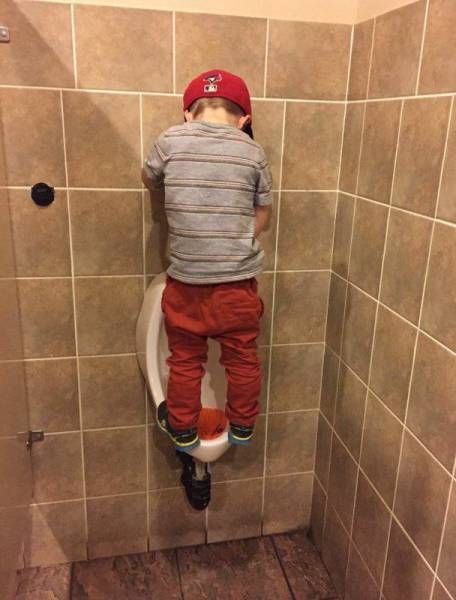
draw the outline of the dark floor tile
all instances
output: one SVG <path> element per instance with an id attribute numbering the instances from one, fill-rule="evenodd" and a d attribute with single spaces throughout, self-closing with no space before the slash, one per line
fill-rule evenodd
<path id="1" fill-rule="evenodd" d="M 316 549 L 309 540 L 305 531 L 299 531 L 292 533 L 273 536 L 273 542 L 284 572 L 294 596 L 295 600 L 321 600 L 329 598 L 333 598 L 337 595 L 333 585 Z"/>
<path id="2" fill-rule="evenodd" d="M 71 563 L 67 563 L 49 567 L 39 567 L 24 569 L 18 572 L 17 577 L 17 588 L 15 600 L 70 600 Z"/>
<path id="3" fill-rule="evenodd" d="M 185 600 L 263 600 L 269 599 L 280 600 L 291 600 L 291 596 L 270 538 L 264 537 L 219 544 L 214 544 L 182 549 L 178 549 L 177 553 L 183 593 Z"/>
<path id="4" fill-rule="evenodd" d="M 175 551 L 160 551 L 112 558 L 91 560 L 87 562 L 78 562 L 74 564 L 71 600 L 129 600 L 154 599 L 178 600 L 182 599 Z"/>

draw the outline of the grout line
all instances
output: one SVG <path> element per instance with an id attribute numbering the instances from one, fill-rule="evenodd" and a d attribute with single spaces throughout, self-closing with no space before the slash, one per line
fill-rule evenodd
<path id="1" fill-rule="evenodd" d="M 268 56 L 269 36 L 270 20 L 268 17 L 266 20 L 266 26 L 265 47 L 265 52 L 264 73 L 264 79 L 263 94 L 266 98 L 267 78 Z"/>
<path id="2" fill-rule="evenodd" d="M 262 492 L 261 515 L 261 531 L 263 528 L 263 518 L 265 502 L 265 487 L 266 479 L 268 431 L 269 419 L 269 409 L 271 378 L 272 366 L 272 353 L 274 325 L 275 296 L 276 288 L 276 282 L 277 274 L 275 270 L 277 268 L 278 256 L 277 258 L 278 251 L 280 216 L 281 198 L 282 192 L 278 191 L 277 210 L 276 235 L 274 253 L 274 266 L 271 311 L 271 316 L 269 342 L 270 349 L 268 359 L 268 372 L 266 402 L 265 435 L 263 451 L 263 481 Z M 283 175 L 283 164 L 285 139 L 286 109 L 287 105 L 284 101 L 283 108 L 283 114 L 281 146 L 281 154 L 279 174 L 279 185 L 281 188 Z"/>
<path id="3" fill-rule="evenodd" d="M 448 120 L 446 135 L 445 139 L 444 148 L 442 155 L 441 167 L 438 186 L 437 193 L 437 197 L 434 215 L 434 221 L 437 221 L 437 217 L 440 200 L 440 196 L 443 177 L 447 155 L 448 144 L 451 130 L 453 113 L 455 101 L 455 97 L 453 95 L 450 105 Z M 456 227 L 456 222 L 452 225 Z"/>
<path id="4" fill-rule="evenodd" d="M 393 195 L 400 138 L 404 105 L 402 100 L 399 118 L 398 129 L 396 137 L 395 150 L 388 210 L 383 245 L 381 266 L 378 287 L 378 297 L 376 301 L 375 313 L 372 334 L 366 389 L 364 397 L 364 405 L 362 422 L 361 427 L 361 436 L 359 450 L 359 458 L 355 463 L 357 467 L 354 498 L 351 520 L 350 531 L 350 539 L 352 539 L 357 498 L 363 448 L 369 391 L 371 383 L 372 369 L 379 309 L 380 304 L 378 300 L 382 286 L 384 271 L 385 259 L 391 212 L 391 203 Z M 382 579 L 380 583 L 380 591 L 382 589 L 384 573 L 382 573 Z M 346 576 L 348 572 L 348 559 L 347 563 Z M 351 546 L 349 549 L 349 558 L 351 551 Z M 391 534 L 389 529 L 388 536 Z"/>
<path id="5" fill-rule="evenodd" d="M 71 21 L 72 43 L 72 54 L 73 62 L 74 76 L 75 88 L 78 88 L 77 62 L 76 43 L 76 37 L 75 16 L 74 5 L 75 4 L 71 3 L 70 8 Z"/>
<path id="6" fill-rule="evenodd" d="M 82 399 L 81 394 L 81 379 L 79 359 L 78 331 L 77 326 L 77 309 L 75 285 L 74 272 L 74 261 L 70 203 L 69 192 L 66 192 L 67 202 L 70 261 L 71 271 L 73 314 L 73 320 L 75 348 L 76 368 L 78 392 L 78 400 L 80 435 L 81 455 L 82 481 L 82 486 L 84 515 L 85 541 L 86 553 L 88 550 L 88 534 L 87 497 L 85 469 L 85 455 L 84 450 L 83 427 Z M 63 98 L 63 92 L 60 90 L 60 101 L 63 138 L 63 145 L 65 172 L 66 185 L 68 185 L 68 169 L 66 147 L 66 137 Z"/>
<path id="7" fill-rule="evenodd" d="M 172 83 L 173 95 L 177 95 L 176 92 L 176 11 L 172 11 Z"/>
<path id="8" fill-rule="evenodd" d="M 361 101 L 364 102 L 369 98 L 369 95 L 371 80 L 372 69 L 374 52 L 375 41 L 376 29 L 377 17 L 374 17 L 373 21 L 372 34 L 371 45 L 369 57 L 369 63 L 367 79 L 366 86 L 365 100 Z"/>
<path id="9" fill-rule="evenodd" d="M 448 495 L 446 507 L 442 528 L 436 562 L 434 576 L 429 597 L 429 600 L 432 600 L 438 572 L 440 565 L 440 561 L 446 529 L 448 517 L 451 501 L 452 493 L 454 486 L 454 479 L 451 479 Z M 453 468 L 453 478 L 456 472 L 456 459 L 455 457 Z"/>
<path id="10" fill-rule="evenodd" d="M 287 575 L 286 570 L 282 562 L 282 560 L 275 543 L 274 534 L 270 535 L 271 542 L 276 559 L 278 563 L 284 579 L 288 588 L 290 595 L 293 600 L 297 600 L 295 595 L 292 587 Z"/>
<path id="11" fill-rule="evenodd" d="M 181 599 L 184 600 L 185 596 L 184 595 L 182 583 L 182 578 L 179 560 L 178 548 L 174 549 L 173 548 L 174 557 L 175 555 L 176 566 L 178 577 L 180 591 Z"/>
<path id="12" fill-rule="evenodd" d="M 417 73 L 415 89 L 415 95 L 419 94 L 418 93 L 421 76 L 422 65 L 424 50 L 428 17 L 429 7 L 429 0 L 426 0 L 425 12 L 423 22 L 423 29 L 421 39 L 420 52 Z"/>

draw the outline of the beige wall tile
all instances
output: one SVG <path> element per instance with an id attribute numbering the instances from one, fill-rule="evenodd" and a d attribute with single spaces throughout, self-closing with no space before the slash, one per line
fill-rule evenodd
<path id="1" fill-rule="evenodd" d="M 407 432 L 405 435 L 399 473 L 394 511 L 398 518 L 431 565 L 435 567 L 450 484 L 450 477 L 421 446 Z"/>
<path id="2" fill-rule="evenodd" d="M 25 548 L 25 563 L 27 567 L 44 566 L 87 559 L 84 517 L 84 501 L 71 501 L 32 506 L 30 509 L 31 513 L 30 534 L 26 539 Z"/>
<path id="3" fill-rule="evenodd" d="M 314 342 L 323 341 L 329 282 L 329 273 L 324 272 L 304 273 L 299 272 L 295 273 L 278 273 L 277 275 L 274 322 L 274 343 L 305 342 Z"/>
<path id="4" fill-rule="evenodd" d="M 141 188 L 140 171 L 140 135 L 139 100 L 136 95 L 131 95 L 100 93 L 64 92 L 63 97 L 67 159 L 69 184 L 73 187 Z"/>
<path id="5" fill-rule="evenodd" d="M 370 387 L 400 419 L 404 418 L 406 403 L 411 372 L 413 354 L 416 332 L 410 325 L 383 307 L 379 305 L 376 328 L 371 373 Z"/>
<path id="6" fill-rule="evenodd" d="M 84 431 L 84 450 L 85 472 L 87 496 L 94 496 L 145 491 L 146 485 L 146 432 L 144 427 L 133 427 L 133 428 L 90 431 Z"/>
<path id="7" fill-rule="evenodd" d="M 347 282 L 339 277 L 331 274 L 330 289 L 329 293 L 326 332 L 326 341 L 335 353 L 340 353 L 345 303 L 345 299 L 347 290 Z"/>
<path id="8" fill-rule="evenodd" d="M 268 389 L 269 365 L 269 359 L 270 347 L 263 347 L 258 348 L 257 352 L 260 359 L 261 367 L 261 372 L 262 382 L 260 396 L 259 400 L 261 412 L 266 412 L 267 400 Z"/>
<path id="9" fill-rule="evenodd" d="M 264 461 L 265 427 L 266 416 L 260 415 L 255 424 L 255 433 L 252 442 L 246 447 L 236 446 L 232 446 L 215 462 L 211 464 L 212 481 L 216 482 L 259 477 L 263 477 Z"/>
<path id="10" fill-rule="evenodd" d="M 88 537 L 88 559 L 109 556 L 116 556 L 147 551 L 146 500 L 146 494 L 133 495 L 87 500 Z"/>
<path id="11" fill-rule="evenodd" d="M 330 268 L 335 215 L 336 193 L 283 193 L 281 197 L 277 269 L 321 269 Z"/>
<path id="12" fill-rule="evenodd" d="M 338 593 L 343 596 L 345 585 L 345 577 L 348 554 L 349 539 L 338 517 L 332 508 L 328 508 L 326 514 L 326 523 L 323 536 L 322 549 L 322 558 L 328 570 L 331 574 L 331 578 L 335 586 Z"/>
<path id="13" fill-rule="evenodd" d="M 81 445 L 81 438 L 79 432 L 56 435 L 46 435 L 44 441 L 34 446 L 32 454 L 33 488 L 33 498 L 35 502 L 45 502 L 81 498 L 83 494 L 82 458 Z"/>
<path id="14" fill-rule="evenodd" d="M 341 100 L 345 98 L 350 44 L 350 26 L 336 24 L 270 20 L 266 95 L 270 96 L 290 98 L 304 98 Z"/>
<path id="15" fill-rule="evenodd" d="M 354 27 L 352 53 L 351 60 L 348 96 L 348 100 L 363 99 L 367 97 L 368 78 L 372 44 L 373 24 L 375 20 L 371 19 L 357 24 Z"/>
<path id="16" fill-rule="evenodd" d="M 313 344 L 300 346 L 276 346 L 272 348 L 272 357 L 269 407 L 270 411 L 296 410 L 307 408 L 318 408 L 323 358 L 323 344 Z"/>
<path id="17" fill-rule="evenodd" d="M 319 414 L 318 421 L 318 425 L 314 468 L 319 480 L 326 491 L 328 488 L 328 484 L 332 436 L 332 431 L 323 417 Z"/>
<path id="18" fill-rule="evenodd" d="M 18 281 L 23 336 L 24 354 L 26 358 L 58 356 L 73 356 L 75 352 L 74 325 L 71 279 L 31 279 Z"/>
<path id="19" fill-rule="evenodd" d="M 411 598 L 418 600 L 428 600 L 433 579 L 433 575 L 422 559 L 418 554 L 397 524 L 393 519 L 391 527 L 391 534 L 385 573 L 384 584 L 384 592 L 388 600 L 401 600 L 405 598 Z"/>
<path id="20" fill-rule="evenodd" d="M 430 0 L 425 40 L 419 90 L 420 93 L 436 93 L 456 90 L 456 67 L 454 63 L 452 50 L 456 44 L 456 8 L 452 0 Z"/>
<path id="21" fill-rule="evenodd" d="M 438 207 L 437 216 L 441 218 L 456 222 L 456 204 L 454 201 L 454 191 L 456 187 L 456 111 L 454 105 L 453 106 L 452 119 L 450 127 L 446 151 L 446 155 L 441 184 L 438 202 Z"/>
<path id="22" fill-rule="evenodd" d="M 418 437 L 445 466 L 451 472 L 456 450 L 456 437 L 454 433 L 454 425 L 456 417 L 456 409 L 454 401 L 456 397 L 456 358 L 442 347 L 423 335 L 419 335 L 407 419 L 407 424 Z"/>
<path id="23" fill-rule="evenodd" d="M 174 487 L 179 485 L 179 479 L 182 472 L 182 464 L 176 453 L 174 446 L 168 436 L 163 432 L 154 424 L 148 426 L 149 434 L 149 489 L 151 490 Z"/>
<path id="24" fill-rule="evenodd" d="M 347 529 L 350 529 L 354 505 L 356 488 L 357 465 L 353 460 L 335 435 L 333 436 L 328 491 L 328 502 L 336 511 L 340 519 Z"/>
<path id="25" fill-rule="evenodd" d="M 78 85 L 85 88 L 154 91 L 172 92 L 172 12 L 158 11 L 75 5 L 75 40 L 77 59 Z M 107 27 L 107 22 L 113 26 Z"/>
<path id="26" fill-rule="evenodd" d="M 42 429 L 48 432 L 74 430 L 79 429 L 78 382 L 75 358 L 61 360 L 31 361 L 25 362 L 25 371 L 30 428 L 35 429 Z"/>
<path id="27" fill-rule="evenodd" d="M 347 109 L 345 121 L 343 147 L 340 171 L 340 177 L 339 188 L 347 192 L 355 193 L 357 188 L 358 170 L 360 154 L 360 148 L 363 126 L 365 104 L 358 103 L 356 104 L 347 104 Z"/>
<path id="28" fill-rule="evenodd" d="M 55 201 L 47 207 L 39 207 L 31 199 L 29 190 L 9 190 L 10 206 L 13 233 L 16 268 L 16 274 L 21 277 L 58 276 L 67 276 L 71 274 L 67 203 L 66 193 L 62 191 L 55 192 Z"/>
<path id="29" fill-rule="evenodd" d="M 350 280 L 376 298 L 378 294 L 388 215 L 388 209 L 384 206 L 358 199 L 354 218 L 353 233 L 350 262 Z"/>
<path id="30" fill-rule="evenodd" d="M 0 277 L 15 277 L 15 260 L 13 244 L 13 239 L 11 219 L 11 214 L 8 199 L 10 191 L 6 190 L 0 190 Z M 2 161 L 1 150 L 0 151 L 0 162 Z"/>
<path id="31" fill-rule="evenodd" d="M 432 600 L 452 600 L 445 590 L 439 582 L 440 581 L 436 580 L 435 586 L 432 598 Z"/>
<path id="32" fill-rule="evenodd" d="M 350 553 L 345 586 L 345 600 L 378 600 L 379 595 L 379 591 L 355 547 L 352 545 Z"/>
<path id="33" fill-rule="evenodd" d="M 140 371 L 136 356 L 130 356 L 108 356 L 93 358 L 80 358 L 79 365 L 80 370 L 81 402 L 84 428 L 94 428 L 145 424 L 145 401 L 144 380 Z"/>
<path id="34" fill-rule="evenodd" d="M 189 82 L 200 73 L 211 69 L 215 67 L 232 72 L 244 79 L 252 96 L 263 96 L 266 29 L 266 19 L 260 19 L 213 15 L 206 14 L 176 13 L 176 85 L 177 91 L 183 91 Z"/>
<path id="35" fill-rule="evenodd" d="M 373 55 L 372 60 L 372 69 L 369 88 L 369 97 L 380 97 L 410 95 L 414 94 L 417 77 L 425 11 L 425 1 L 421 0 L 380 16 L 376 20 Z"/>
<path id="36" fill-rule="evenodd" d="M 317 428 L 317 411 L 274 414 L 269 415 L 268 436 L 266 455 L 267 466 L 266 473 L 271 476 L 311 470 L 313 466 Z"/>
<path id="37" fill-rule="evenodd" d="M 79 348 L 80 354 L 127 353 L 136 351 L 135 340 L 135 333 L 136 323 L 142 299 L 143 289 L 142 278 L 134 277 L 130 278 L 98 278 L 76 279 L 76 302 L 78 319 L 77 321 Z"/>
<path id="38" fill-rule="evenodd" d="M 360 376 L 363 381 L 367 381 L 374 328 L 375 311 L 376 307 L 374 301 L 362 292 L 350 285 L 348 287 L 345 317 L 345 323 L 344 336 L 342 346 L 342 355 L 344 359 L 355 372 Z"/>
<path id="39" fill-rule="evenodd" d="M 265 504 L 263 520 L 263 535 L 278 533 L 298 529 L 304 529 L 309 526 L 310 518 L 312 495 L 313 477 L 312 472 L 307 474 L 287 476 L 271 477 L 266 478 L 265 487 Z M 290 507 L 290 498 L 294 499 Z"/>
<path id="40" fill-rule="evenodd" d="M 450 592 L 454 595 L 456 591 L 456 577 L 454 569 L 454 558 L 456 550 L 456 488 L 453 482 L 452 492 L 447 517 L 445 530 L 443 536 L 442 547 L 438 569 L 438 574 Z"/>
<path id="41" fill-rule="evenodd" d="M 4 162 L 0 161 L 0 180 L 11 186 L 28 186 L 43 181 L 52 186 L 65 186 L 65 172 L 60 98 L 59 91 L 5 88 L 0 91 L 0 103 L 2 114 L 2 120 L 4 155 Z"/>
<path id="42" fill-rule="evenodd" d="M 342 105 L 336 104 L 304 103 L 287 103 L 282 186 L 285 189 L 333 189 L 337 187 L 343 118 L 344 111 Z"/>
<path id="43" fill-rule="evenodd" d="M 116 274 L 138 274 L 143 272 L 142 259 L 142 205 L 140 192 L 116 192 L 70 191 L 70 205 L 72 236 L 75 275 Z"/>
<path id="44" fill-rule="evenodd" d="M 345 365 L 341 364 L 337 400 L 336 407 L 335 428 L 340 437 L 357 460 L 359 457 L 366 396 L 366 388 Z"/>
<path id="45" fill-rule="evenodd" d="M 392 504 L 401 443 L 402 427 L 390 414 L 373 395 L 369 394 L 360 464 L 385 501 L 391 506 Z"/>
<path id="46" fill-rule="evenodd" d="M 320 408 L 323 413 L 332 424 L 333 421 L 337 388 L 337 383 L 339 363 L 338 359 L 331 350 L 326 349 L 324 357 L 321 398 L 320 401 Z"/>
<path id="47" fill-rule="evenodd" d="M 414 323 L 418 320 L 431 232 L 431 222 L 407 213 L 391 210 L 385 253 L 384 266 L 380 300 Z"/>
<path id="48" fill-rule="evenodd" d="M 320 553 L 322 549 L 322 541 L 324 521 L 326 505 L 326 496 L 317 479 L 314 476 L 314 479 L 311 511 L 310 529 L 309 534 L 312 541 Z"/>
<path id="49" fill-rule="evenodd" d="M 30 1 L 4 1 L 0 7 L 0 21 L 8 26 L 10 30 L 11 42 L 2 46 L 2 52 L 0 56 L 0 71 L 2 75 L 2 83 L 17 85 L 33 85 L 59 87 L 73 87 L 74 83 L 71 28 L 70 6 Z"/>
<path id="50" fill-rule="evenodd" d="M 338 199 L 335 228 L 332 265 L 332 269 L 346 279 L 348 273 L 348 269 L 350 246 L 352 230 L 354 210 L 355 201 L 352 197 L 345 194 L 339 193 Z"/>
<path id="51" fill-rule="evenodd" d="M 441 169 L 441 165 L 445 143 L 451 99 L 446 97 L 404 101 L 404 106 L 401 126 L 392 200 L 392 204 L 417 212 L 433 216 L 435 209 Z"/>
<path id="52" fill-rule="evenodd" d="M 261 508 L 263 483 L 261 479 L 214 484 L 212 488 L 212 498 L 208 510 L 208 519 L 207 542 L 213 542 L 259 536 L 261 531 Z"/>
<path id="53" fill-rule="evenodd" d="M 263 146 L 269 164 L 272 176 L 272 183 L 273 189 L 279 189 L 281 185 L 280 178 L 280 169 L 282 150 L 283 118 L 284 116 L 284 102 L 278 101 L 266 101 L 256 100 L 252 102 L 254 139 Z"/>
<path id="54" fill-rule="evenodd" d="M 154 142 L 163 131 L 172 126 L 181 124 L 184 121 L 182 97 L 168 96 L 149 96 L 145 95 L 141 97 L 142 105 L 142 122 L 143 144 L 143 156 L 146 157 L 150 151 Z"/>
<path id="55" fill-rule="evenodd" d="M 397 101 L 367 103 L 366 111 L 362 150 L 360 163 L 358 194 L 386 203 L 389 203 L 397 138 L 401 103 Z"/>
<path id="56" fill-rule="evenodd" d="M 454 266 L 456 259 L 456 230 L 451 227 L 437 223 L 435 227 L 425 293 L 421 326 L 451 349 L 456 352 L 456 274 Z"/>
<path id="57" fill-rule="evenodd" d="M 19 307 L 19 293 L 16 280 L 12 279 L 0 279 L 0 329 L 3 333 L 0 337 L 0 358 L 3 360 L 17 359 L 22 360 L 23 356 L 23 344 L 21 332 L 21 317 Z"/>
<path id="58" fill-rule="evenodd" d="M 164 548 L 172 548 L 205 543 L 205 512 L 194 510 L 187 501 L 182 487 L 173 489 L 153 491 L 149 493 L 149 551 Z"/>
<path id="59" fill-rule="evenodd" d="M 353 540 L 372 573 L 375 577 L 378 585 L 382 584 L 381 583 L 390 525 L 390 513 L 381 501 L 376 493 L 365 477 L 360 473 L 359 477 L 353 526 Z"/>

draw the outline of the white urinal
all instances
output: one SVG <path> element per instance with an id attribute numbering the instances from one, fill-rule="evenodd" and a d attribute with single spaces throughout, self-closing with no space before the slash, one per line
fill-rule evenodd
<path id="1" fill-rule="evenodd" d="M 155 405 L 158 406 L 166 397 L 168 370 L 166 359 L 169 354 L 163 315 L 161 308 L 161 300 L 166 280 L 166 273 L 162 273 L 154 278 L 147 289 L 137 324 L 136 333 L 136 346 L 139 363 Z M 224 370 L 219 363 L 220 350 L 218 343 L 212 340 L 208 340 L 209 349 L 208 360 L 205 366 L 206 372 L 202 381 L 201 398 L 203 406 L 224 410 L 226 398 L 226 384 Z M 227 430 L 213 440 L 201 440 L 200 446 L 189 452 L 194 458 L 206 463 L 215 461 L 230 447 Z"/>

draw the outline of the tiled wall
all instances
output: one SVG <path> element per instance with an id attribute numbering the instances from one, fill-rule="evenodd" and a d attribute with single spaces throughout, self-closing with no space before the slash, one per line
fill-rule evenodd
<path id="1" fill-rule="evenodd" d="M 5 139 L 7 189 L 15 239 L 31 427 L 46 429 L 46 440 L 33 449 L 34 494 L 31 535 L 26 547 L 25 563 L 34 565 L 248 536 L 306 526 L 309 521 L 333 239 L 352 27 L 248 18 L 39 3 L 14 3 L 8 0 L 0 5 L 0 20 L 11 28 L 11 43 L 0 45 L 0 91 Z M 266 308 L 260 344 L 264 375 L 262 406 L 255 443 L 251 449 L 232 449 L 213 466 L 213 498 L 207 513 L 191 512 L 178 485 L 179 467 L 167 440 L 158 434 L 146 402 L 143 383 L 135 358 L 135 324 L 146 282 L 166 267 L 164 255 L 165 227 L 160 203 L 151 203 L 140 184 L 140 169 L 145 152 L 162 128 L 182 121 L 181 93 L 189 77 L 214 66 L 233 70 L 245 77 L 254 98 L 254 132 L 271 160 L 275 194 L 274 219 L 262 238 L 268 260 L 259 284 Z M 42 180 L 56 187 L 56 201 L 47 208 L 37 208 L 29 198 L 29 185 Z"/>
<path id="2" fill-rule="evenodd" d="M 333 254 L 317 454 L 312 523 L 314 536 L 340 593 L 350 600 L 448 600 L 456 598 L 455 558 L 456 516 L 455 458 L 456 442 L 456 108 L 454 98 L 456 90 L 456 3 L 452 0 L 431 0 L 418 2 L 355 26 Z"/>

